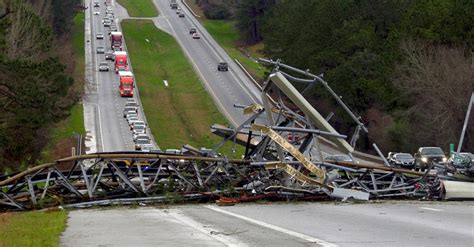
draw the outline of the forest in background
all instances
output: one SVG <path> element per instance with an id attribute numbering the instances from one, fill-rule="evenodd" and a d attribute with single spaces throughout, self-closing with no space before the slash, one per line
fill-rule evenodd
<path id="1" fill-rule="evenodd" d="M 236 21 L 236 28 L 240 31 L 242 41 L 250 45 L 260 42 L 264 44 L 263 52 L 265 56 L 302 69 L 308 69 L 314 74 L 323 74 L 326 81 L 362 119 L 369 129 L 369 135 L 362 135 L 357 147 L 361 150 L 369 150 L 374 141 L 386 152 L 391 151 L 415 152 L 419 146 L 440 146 L 446 150 L 450 142 L 457 145 L 470 96 L 474 89 L 473 40 L 474 28 L 474 2 L 469 0 L 425 0 L 415 1 L 407 0 L 387 1 L 365 0 L 312 0 L 300 1 L 278 0 L 196 0 L 208 19 L 231 19 Z M 313 105 L 325 115 L 335 110 L 331 123 L 341 132 L 351 134 L 356 128 L 349 118 L 321 86 L 316 86 L 309 97 Z M 474 151 L 474 132 L 471 126 L 466 135 L 463 150 Z M 469 120 L 472 126 L 474 116 Z"/>
<path id="2" fill-rule="evenodd" d="M 74 81 L 70 76 L 74 68 L 74 62 L 71 56 L 70 32 L 73 17 L 80 8 L 80 0 L 0 0 L 0 105 L 2 113 L 0 115 L 0 168 L 9 168 L 18 169 L 27 165 L 33 164 L 40 158 L 42 150 L 48 142 L 49 132 L 54 124 L 68 116 L 71 108 L 81 96 L 80 87 L 73 87 Z"/>

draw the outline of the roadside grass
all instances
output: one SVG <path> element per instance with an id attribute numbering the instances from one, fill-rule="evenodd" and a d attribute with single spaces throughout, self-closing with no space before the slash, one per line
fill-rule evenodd
<path id="1" fill-rule="evenodd" d="M 206 29 L 213 37 L 224 49 L 228 53 L 231 58 L 236 59 L 241 63 L 256 80 L 261 80 L 265 77 L 266 68 L 253 60 L 264 56 L 259 52 L 263 47 L 263 43 L 259 43 L 255 45 L 243 47 L 245 50 L 252 58 L 250 58 L 243 54 L 239 49 L 239 43 L 240 37 L 235 25 L 236 21 L 224 20 L 210 20 L 205 17 L 200 7 L 192 0 L 187 0 L 186 2 L 193 10 L 197 14 L 202 17 L 197 18 Z"/>
<path id="2" fill-rule="evenodd" d="M 74 132 L 84 136 L 85 132 L 84 124 L 83 109 L 82 104 L 79 102 L 71 108 L 70 116 L 58 123 L 50 130 L 50 141 L 42 153 L 42 161 L 50 162 L 50 161 L 70 153 L 68 144 L 73 143 L 72 136 Z M 73 74 L 75 91 L 79 92 L 83 92 L 85 74 L 84 70 L 85 66 L 84 41 L 84 23 L 85 15 L 83 12 L 79 12 L 73 20 L 73 26 L 71 32 L 73 37 L 71 37 L 73 49 L 75 65 Z"/>
<path id="3" fill-rule="evenodd" d="M 128 12 L 131 17 L 155 17 L 159 14 L 157 9 L 152 1 L 153 0 L 118 0 L 118 3 L 128 10 Z"/>
<path id="4" fill-rule="evenodd" d="M 34 211 L 33 212 L 11 213 L 0 214 L 0 246 L 59 246 L 59 237 L 64 230 L 66 225 L 67 215 L 67 211 L 48 211 L 44 212 Z"/>
<path id="5" fill-rule="evenodd" d="M 150 20 L 123 20 L 122 27 L 126 43 L 133 66 L 133 68 L 140 94 L 141 101 L 152 133 L 162 149 L 171 148 L 178 148 L 185 144 L 190 144 L 198 148 L 203 147 L 211 147 L 222 139 L 210 133 L 209 126 L 215 123 L 228 125 L 226 119 L 221 115 L 195 73 L 180 47 L 173 37 L 157 29 Z M 164 79 L 168 81 L 169 87 L 164 86 Z M 228 152 L 230 147 L 226 147 L 223 151 Z M 238 154 L 243 153 L 239 149 Z"/>

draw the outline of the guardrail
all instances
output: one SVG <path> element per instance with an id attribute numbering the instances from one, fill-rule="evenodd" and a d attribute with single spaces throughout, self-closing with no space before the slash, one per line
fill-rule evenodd
<path id="1" fill-rule="evenodd" d="M 186 7 L 196 18 L 200 18 L 202 16 L 197 15 L 192 9 L 186 2 L 185 0 L 181 0 L 181 1 Z"/>

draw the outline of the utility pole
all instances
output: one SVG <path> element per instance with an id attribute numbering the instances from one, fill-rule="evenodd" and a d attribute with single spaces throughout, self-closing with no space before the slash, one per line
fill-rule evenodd
<path id="1" fill-rule="evenodd" d="M 472 92 L 470 100 L 466 114 L 466 115 L 462 130 L 461 135 L 457 149 L 458 154 L 461 150 L 463 144 L 464 138 L 468 123 L 472 106 L 474 103 L 474 92 Z"/>

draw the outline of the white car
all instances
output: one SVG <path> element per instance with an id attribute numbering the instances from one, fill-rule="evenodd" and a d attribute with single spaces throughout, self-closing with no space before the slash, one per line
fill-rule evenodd
<path id="1" fill-rule="evenodd" d="M 123 117 L 126 117 L 127 114 L 131 112 L 134 112 L 138 114 L 138 108 L 135 106 L 125 106 L 123 113 Z"/>
<path id="2" fill-rule="evenodd" d="M 152 151 L 157 150 L 153 144 L 142 144 L 140 147 L 142 152 L 148 152 Z"/>
<path id="3" fill-rule="evenodd" d="M 133 141 L 135 142 L 140 139 L 145 139 L 150 140 L 150 137 L 146 134 L 134 134 L 133 137 Z"/>
<path id="4" fill-rule="evenodd" d="M 130 127 L 130 128 L 132 131 L 134 127 L 139 125 L 145 127 L 146 127 L 146 123 L 143 121 L 137 121 L 133 123 Z"/>
<path id="5" fill-rule="evenodd" d="M 94 15 L 100 15 L 100 12 L 96 12 L 98 11 L 94 12 Z"/>
<path id="6" fill-rule="evenodd" d="M 129 117 L 128 116 L 127 121 L 130 127 L 131 124 L 133 124 L 133 122 L 138 121 L 139 121 L 139 120 L 138 116 L 131 116 L 133 117 Z"/>
<path id="7" fill-rule="evenodd" d="M 133 107 L 138 108 L 139 104 L 132 99 L 133 100 L 130 100 L 125 103 L 125 107 Z"/>
<path id="8" fill-rule="evenodd" d="M 134 135 L 142 134 L 146 134 L 146 127 L 142 125 L 134 125 L 133 132 Z"/>
<path id="9" fill-rule="evenodd" d="M 141 150 L 142 148 L 142 146 L 147 147 L 147 145 L 152 145 L 150 140 L 149 140 L 140 139 L 136 141 L 135 146 L 135 150 Z"/>

